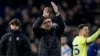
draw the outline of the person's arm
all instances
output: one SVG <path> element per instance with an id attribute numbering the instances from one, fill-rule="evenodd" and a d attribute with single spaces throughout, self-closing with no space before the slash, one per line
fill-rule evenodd
<path id="1" fill-rule="evenodd" d="M 96 39 L 100 34 L 100 27 L 94 34 L 86 39 L 86 43 L 90 43 L 96 40 Z"/>
<path id="2" fill-rule="evenodd" d="M 6 37 L 8 36 L 4 35 L 1 37 L 0 44 L 0 56 L 6 56 Z"/>
<path id="3" fill-rule="evenodd" d="M 51 1 L 51 4 L 56 14 L 56 18 L 55 19 L 57 24 L 57 28 L 56 28 L 58 36 L 59 34 L 60 36 L 63 32 L 65 27 L 63 20 L 59 11 L 58 12 L 58 8 L 53 1 L 52 3 Z"/>
<path id="4" fill-rule="evenodd" d="M 35 36 L 40 37 L 41 33 L 40 27 L 42 24 L 44 19 L 45 19 L 49 16 L 48 7 L 46 7 L 43 12 L 43 15 L 35 21 L 32 28 L 35 35 Z"/>
<path id="5" fill-rule="evenodd" d="M 65 27 L 64 22 L 60 14 L 60 13 L 59 11 L 56 15 L 56 23 L 58 24 L 57 28 L 57 32 L 59 32 L 63 33 Z"/>
<path id="6" fill-rule="evenodd" d="M 42 15 L 41 17 L 37 19 L 34 23 L 32 29 L 33 27 L 33 30 L 39 29 L 39 28 L 41 25 L 43 21 L 43 17 L 44 18 Z"/>
<path id="7" fill-rule="evenodd" d="M 49 9 L 50 8 L 46 7 L 43 12 L 43 15 L 39 18 L 37 19 L 33 25 L 33 30 L 40 29 L 38 28 L 42 25 L 44 18 L 45 20 L 48 16 L 49 18 Z"/>
<path id="8" fill-rule="evenodd" d="M 25 52 L 21 55 L 26 56 L 31 56 L 32 52 L 30 45 L 30 43 L 29 39 L 25 36 L 23 34 L 24 39 L 23 40 L 23 52 Z"/>
<path id="9" fill-rule="evenodd" d="M 36 37 L 39 37 L 40 34 L 41 36 L 40 27 L 43 21 L 43 17 L 41 17 L 37 19 L 34 23 L 32 28 L 34 33 Z"/>

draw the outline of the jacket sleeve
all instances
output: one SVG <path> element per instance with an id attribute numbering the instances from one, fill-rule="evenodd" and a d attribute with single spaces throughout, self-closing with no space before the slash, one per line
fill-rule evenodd
<path id="1" fill-rule="evenodd" d="M 43 21 L 43 17 L 44 19 L 43 15 L 42 17 L 38 18 L 34 23 L 32 28 L 34 33 L 36 37 L 40 37 L 41 36 L 41 32 L 40 27 Z"/>
<path id="2" fill-rule="evenodd" d="M 1 37 L 0 46 L 0 56 L 6 56 L 6 39 L 7 41 L 6 37 L 8 36 L 4 35 Z"/>
<path id="3" fill-rule="evenodd" d="M 24 51 L 23 56 L 30 56 L 32 53 L 29 40 L 26 36 L 24 36 L 23 45 L 23 53 Z"/>
<path id="4" fill-rule="evenodd" d="M 60 12 L 59 12 L 57 13 L 56 14 L 56 22 L 58 26 L 56 28 L 57 32 L 56 30 L 57 35 L 61 36 L 63 34 L 64 30 L 65 27 L 64 22 L 60 14 Z"/>
<path id="5" fill-rule="evenodd" d="M 96 40 L 97 38 L 100 34 L 100 27 L 92 36 L 88 37 L 87 36 L 86 43 L 90 43 Z"/>

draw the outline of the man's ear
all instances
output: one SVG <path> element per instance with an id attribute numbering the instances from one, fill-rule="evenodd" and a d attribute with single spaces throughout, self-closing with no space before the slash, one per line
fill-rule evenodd
<path id="1" fill-rule="evenodd" d="M 80 29 L 79 32 L 82 32 L 82 29 Z"/>

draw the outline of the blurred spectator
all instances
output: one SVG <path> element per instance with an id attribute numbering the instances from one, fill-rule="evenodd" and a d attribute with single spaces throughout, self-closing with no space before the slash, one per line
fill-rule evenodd
<path id="1" fill-rule="evenodd" d="M 6 32 L 4 28 L 4 22 L 2 17 L 0 17 L 0 40 L 3 34 L 4 35 Z"/>
<path id="2" fill-rule="evenodd" d="M 11 19 L 13 18 L 14 14 L 13 10 L 8 6 L 6 7 L 5 8 L 5 15 L 3 16 L 4 20 L 4 25 L 3 23 L 4 27 L 3 29 L 5 29 L 6 33 L 8 31 L 8 27 L 10 26 L 8 26 Z"/>
<path id="3" fill-rule="evenodd" d="M 72 51 L 70 47 L 67 45 L 67 41 L 68 41 L 66 37 L 67 36 L 62 36 L 61 39 L 61 56 L 71 56 L 72 55 Z"/>
<path id="4" fill-rule="evenodd" d="M 88 48 L 88 54 L 87 52 L 88 56 L 100 56 L 100 36 L 99 36 L 96 41 L 89 45 Z"/>
<path id="5" fill-rule="evenodd" d="M 30 20 L 28 13 L 28 9 L 26 8 L 24 8 L 21 13 L 22 17 L 21 19 L 22 25 L 22 30 L 25 35 L 28 36 L 26 30 L 27 26 L 29 22 L 29 18 Z"/>
<path id="6" fill-rule="evenodd" d="M 32 6 L 34 1 L 35 0 L 28 0 L 28 6 Z"/>
<path id="7" fill-rule="evenodd" d="M 62 7 L 65 11 L 68 7 L 68 5 L 66 1 L 62 1 Z"/>
<path id="8" fill-rule="evenodd" d="M 27 36 L 29 36 L 29 39 L 32 40 L 34 39 L 34 36 L 31 25 L 29 23 L 26 28 Z"/>
<path id="9" fill-rule="evenodd" d="M 40 11 L 43 11 L 46 6 L 47 5 L 41 4 L 40 9 Z"/>
<path id="10" fill-rule="evenodd" d="M 33 6 L 35 7 L 32 7 L 32 11 L 31 12 L 32 16 L 36 17 L 40 16 L 40 13 L 37 7 Z"/>

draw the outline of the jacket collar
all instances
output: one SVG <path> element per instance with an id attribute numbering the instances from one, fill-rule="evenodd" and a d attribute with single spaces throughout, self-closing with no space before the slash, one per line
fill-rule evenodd
<path id="1" fill-rule="evenodd" d="M 22 33 L 21 32 L 20 30 L 10 30 L 11 33 L 16 33 L 14 34 L 18 33 Z"/>

